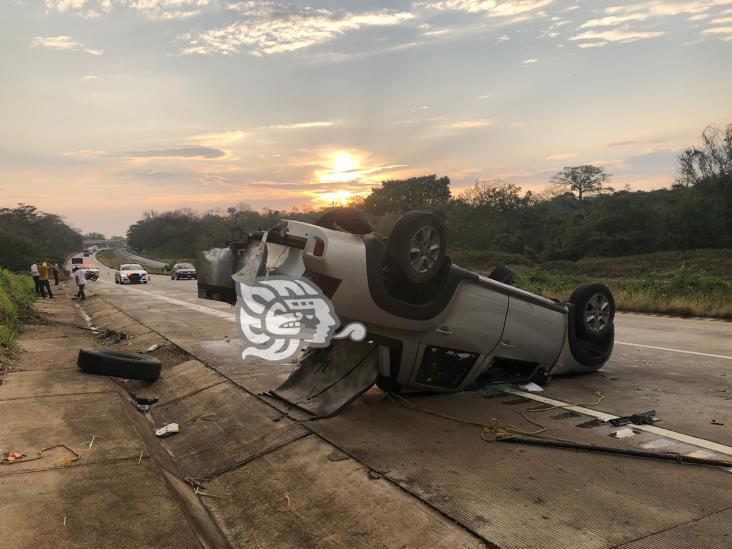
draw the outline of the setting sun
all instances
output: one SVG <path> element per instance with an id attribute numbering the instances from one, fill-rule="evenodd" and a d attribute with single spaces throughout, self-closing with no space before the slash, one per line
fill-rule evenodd
<path id="1" fill-rule="evenodd" d="M 318 181 L 322 183 L 345 183 L 359 178 L 361 166 L 361 158 L 347 151 L 337 151 L 329 155 L 325 164 L 325 169 L 317 172 Z"/>

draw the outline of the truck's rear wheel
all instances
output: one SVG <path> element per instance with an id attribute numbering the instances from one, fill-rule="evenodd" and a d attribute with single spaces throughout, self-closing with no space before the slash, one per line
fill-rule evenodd
<path id="1" fill-rule="evenodd" d="M 575 319 L 577 335 L 582 338 L 594 341 L 599 341 L 605 338 L 613 324 L 615 311 L 615 303 L 611 292 L 607 286 L 600 284 L 583 284 L 577 287 L 570 298 L 570 302 L 574 304 L 576 309 Z"/>
<path id="2" fill-rule="evenodd" d="M 411 283 L 422 284 L 432 281 L 440 272 L 445 262 L 446 256 L 447 233 L 444 224 L 433 214 L 426 212 L 414 211 L 402 215 L 397 221 L 392 231 L 387 244 L 386 257 L 387 266 L 389 270 L 401 276 Z"/>

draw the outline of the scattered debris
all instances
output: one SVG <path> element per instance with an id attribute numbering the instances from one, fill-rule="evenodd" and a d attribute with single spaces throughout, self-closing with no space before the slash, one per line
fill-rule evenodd
<path id="1" fill-rule="evenodd" d="M 655 409 L 642 413 L 610 419 L 608 422 L 617 427 L 631 424 L 640 425 L 651 425 L 660 420 L 655 415 Z"/>
<path id="2" fill-rule="evenodd" d="M 207 421 L 217 421 L 218 419 L 216 414 L 212 413 L 210 414 L 206 414 L 195 417 L 192 421 L 193 422 L 200 420 Z"/>
<path id="3" fill-rule="evenodd" d="M 68 515 L 64 514 L 63 522 L 63 526 L 66 526 L 67 520 L 67 516 Z"/>
<path id="4" fill-rule="evenodd" d="M 140 455 L 138 459 L 138 464 L 141 463 L 142 457 L 143 457 L 144 449 L 145 448 L 141 449 Z"/>
<path id="5" fill-rule="evenodd" d="M 716 420 L 717 419 L 712 419 L 711 424 L 713 425 L 724 426 L 725 424 Z"/>
<path id="6" fill-rule="evenodd" d="M 554 415 L 555 416 L 550 416 L 550 419 L 557 420 L 561 420 L 579 417 L 582 415 L 578 413 L 570 410 L 571 411 L 567 411 Z"/>
<path id="7" fill-rule="evenodd" d="M 376 480 L 382 478 L 382 475 L 379 473 L 373 470 L 368 471 L 368 475 L 369 479 Z"/>
<path id="8" fill-rule="evenodd" d="M 523 385 L 518 385 L 518 388 L 522 390 L 534 393 L 535 392 L 543 392 L 543 388 L 537 384 L 533 382 Z"/>
<path id="9" fill-rule="evenodd" d="M 147 404 L 139 404 L 135 403 L 137 410 L 143 413 L 146 413 L 150 411 L 151 406 Z"/>
<path id="10" fill-rule="evenodd" d="M 5 462 L 14 462 L 26 456 L 26 454 L 21 452 L 14 451 L 12 452 L 3 452 L 3 457 L 2 461 Z"/>
<path id="11" fill-rule="evenodd" d="M 205 487 L 200 480 L 190 476 L 191 475 L 186 475 L 183 480 L 194 488 L 194 494 L 209 497 L 215 497 L 213 498 L 223 499 L 223 497 L 218 495 L 206 492 L 201 489 L 205 488 Z"/>
<path id="12" fill-rule="evenodd" d="M 131 397 L 136 403 L 146 405 L 151 405 L 156 403 L 160 399 L 156 398 L 150 398 L 139 396 L 134 393 L 131 393 Z"/>
<path id="13" fill-rule="evenodd" d="M 155 434 L 159 437 L 164 437 L 169 436 L 175 434 L 179 432 L 179 427 L 177 423 L 170 423 L 160 428 L 156 429 Z"/>
<path id="14" fill-rule="evenodd" d="M 637 433 L 631 428 L 623 428 L 614 432 L 609 435 L 610 436 L 617 439 L 622 439 L 632 437 Z"/>
<path id="15" fill-rule="evenodd" d="M 600 418 L 597 418 L 578 424 L 577 427 L 584 428 L 592 428 L 600 426 L 604 424 L 606 422 L 603 422 Z"/>
<path id="16" fill-rule="evenodd" d="M 152 345 L 145 351 L 148 352 L 152 352 L 158 349 L 161 346 L 157 343 Z"/>
<path id="17" fill-rule="evenodd" d="M 95 438 L 102 438 L 98 435 L 96 435 L 90 434 L 91 440 L 88 447 L 90 449 L 92 448 Z"/>

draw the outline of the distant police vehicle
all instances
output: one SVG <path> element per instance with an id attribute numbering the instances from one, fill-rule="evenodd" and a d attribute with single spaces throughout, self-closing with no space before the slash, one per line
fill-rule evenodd
<path id="1" fill-rule="evenodd" d="M 119 269 L 115 274 L 115 284 L 134 284 L 139 283 L 144 284 L 148 284 L 148 274 L 142 266 L 138 264 L 122 264 Z"/>

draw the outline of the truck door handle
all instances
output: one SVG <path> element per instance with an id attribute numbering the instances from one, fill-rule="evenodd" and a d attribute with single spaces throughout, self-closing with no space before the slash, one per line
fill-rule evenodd
<path id="1" fill-rule="evenodd" d="M 451 335 L 454 333 L 451 331 L 446 327 L 440 327 L 436 329 L 436 332 L 443 335 Z"/>

